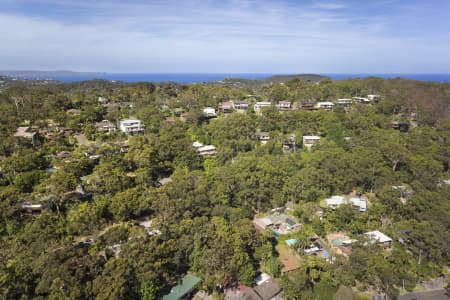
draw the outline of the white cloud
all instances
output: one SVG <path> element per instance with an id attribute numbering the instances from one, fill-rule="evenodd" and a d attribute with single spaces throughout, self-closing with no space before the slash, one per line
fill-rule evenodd
<path id="1" fill-rule="evenodd" d="M 0 34 L 2 41 L 0 48 L 0 69 L 67 69 L 88 71 L 127 72 L 378 72 L 409 72 L 409 58 L 404 53 L 423 59 L 422 67 L 429 61 L 432 67 L 449 68 L 449 63 L 436 64 L 436 59 L 448 49 L 448 44 L 432 48 L 428 47 L 426 41 L 442 43 L 433 36 L 415 38 L 392 36 L 385 33 L 391 21 L 388 17 L 375 15 L 362 16 L 339 10 L 336 3 L 315 3 L 316 8 L 269 1 L 231 1 L 218 3 L 213 1 L 157 1 L 126 4 L 113 1 L 95 1 L 45 0 L 49 5 L 57 2 L 69 11 L 86 9 L 90 14 L 80 15 L 36 16 L 13 14 L 0 14 Z M 38 0 L 25 0 L 29 3 Z"/>
<path id="2" fill-rule="evenodd" d="M 312 7 L 321 9 L 330 10 L 337 10 L 342 9 L 347 7 L 347 5 L 343 3 L 335 2 L 316 2 Z"/>

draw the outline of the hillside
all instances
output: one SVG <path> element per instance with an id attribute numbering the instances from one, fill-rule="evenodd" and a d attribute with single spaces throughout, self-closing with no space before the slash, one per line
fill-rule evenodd
<path id="1" fill-rule="evenodd" d="M 242 292 L 262 300 L 274 295 L 281 298 L 314 299 L 366 299 L 376 295 L 387 295 L 392 299 L 401 294 L 429 289 L 431 285 L 423 282 L 434 280 L 433 286 L 444 287 L 448 284 L 450 260 L 450 114 L 450 85 L 397 79 L 372 78 L 334 81 L 312 75 L 282 76 L 245 84 L 230 79 L 231 84 L 124 83 L 101 80 L 68 83 L 5 85 L 0 97 L 0 299 L 158 299 L 193 289 L 216 298 L 234 297 Z M 261 272 L 265 272 L 264 283 L 254 281 Z"/>

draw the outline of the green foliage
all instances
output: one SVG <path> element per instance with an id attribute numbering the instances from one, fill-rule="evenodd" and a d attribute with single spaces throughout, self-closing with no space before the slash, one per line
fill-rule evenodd
<path id="1" fill-rule="evenodd" d="M 0 93 L 0 258 L 0 299 L 158 299 L 189 270 L 202 278 L 201 287 L 219 294 L 225 285 L 237 279 L 250 286 L 256 273 L 263 270 L 280 279 L 287 297 L 301 299 L 359 299 L 349 287 L 356 287 L 360 290 L 376 289 L 394 298 L 402 287 L 411 292 L 418 281 L 439 276 L 449 263 L 450 189 L 442 180 L 449 179 L 450 151 L 448 85 L 374 78 L 334 81 L 309 77 L 313 82 L 294 78 L 281 85 L 278 77 L 273 84 L 252 82 L 228 85 L 214 83 L 185 85 L 140 83 L 132 84 L 93 81 L 44 87 L 11 87 Z M 256 215 L 289 203 L 295 203 L 293 213 L 302 224 L 302 229 L 294 234 L 299 252 L 310 245 L 312 236 L 319 235 L 324 241 L 327 233 L 341 231 L 359 240 L 348 260 L 338 256 L 331 265 L 319 257 L 302 257 L 300 269 L 281 276 L 282 265 L 274 246 L 278 241 L 271 230 L 259 235 L 250 220 Z M 348 109 L 336 108 L 334 112 L 297 110 L 279 112 L 275 105 L 257 114 L 251 111 L 255 101 L 291 101 L 299 103 L 306 99 L 334 100 L 371 93 L 383 95 L 381 101 L 372 105 L 356 104 Z M 105 118 L 113 122 L 130 117 L 140 118 L 146 126 L 145 133 L 129 137 L 118 131 L 111 134 L 98 133 L 92 124 Z M 322 200 L 328 196 L 352 193 L 363 193 L 370 200 L 367 212 L 354 211 L 349 205 L 333 210 L 324 207 Z M 200 115 L 204 106 L 217 107 L 221 101 L 249 101 L 249 112 L 221 115 L 216 119 L 207 120 Z M 393 238 L 393 248 L 389 251 L 364 244 L 361 234 L 374 229 L 381 230 Z M 191 143 L 197 141 L 216 146 L 218 152 L 215 157 L 199 157 Z M 36 141 L 12 136 L 20 125 L 29 126 L 40 132 Z M 302 149 L 302 135 L 320 135 L 321 143 L 308 151 Z M 296 135 L 296 151 L 282 152 L 282 142 L 290 134 Z M 390 128 L 392 119 L 411 122 L 408 134 Z M 49 206 L 32 214 L 21 208 L 24 200 Z M 77 144 L 72 132 L 83 132 L 90 141 L 89 147 Z M 269 131 L 270 141 L 263 146 L 255 137 L 257 131 Z M 177 120 L 181 110 L 195 116 L 193 123 Z M 64 150 L 72 152 L 72 158 L 60 159 L 53 155 Z M 150 228 L 145 229 L 137 224 L 143 219 L 153 220 Z M 160 187 L 155 182 L 168 177 L 173 181 Z M 81 115 L 70 115 L 65 112 L 70 108 L 80 109 Z M 106 107 L 98 102 L 99 95 L 110 100 Z M 321 205 L 324 209 L 324 219 L 320 220 L 316 212 Z M 405 192 L 391 186 L 406 186 Z M 50 173 L 44 171 L 50 167 L 57 172 Z"/>

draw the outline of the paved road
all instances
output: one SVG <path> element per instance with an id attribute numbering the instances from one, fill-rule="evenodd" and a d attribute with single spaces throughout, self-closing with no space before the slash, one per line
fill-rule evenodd
<path id="1" fill-rule="evenodd" d="M 435 290 L 423 292 L 416 292 L 402 295 L 398 297 L 398 300 L 449 300 L 450 298 L 450 290 L 442 289 L 437 289 L 439 290 Z"/>

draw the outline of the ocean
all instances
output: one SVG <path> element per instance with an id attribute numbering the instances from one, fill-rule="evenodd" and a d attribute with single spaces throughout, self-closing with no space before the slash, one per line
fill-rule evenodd
<path id="1" fill-rule="evenodd" d="M 261 79 L 280 74 L 266 73 L 98 73 L 100 74 L 73 73 L 73 74 L 57 76 L 54 75 L 50 76 L 29 76 L 26 78 L 35 79 L 52 79 L 64 82 L 73 82 L 97 79 L 102 79 L 114 81 L 121 81 L 130 83 L 137 82 L 165 82 L 192 83 L 209 82 L 222 80 L 226 78 Z M 329 76 L 332 80 L 340 80 L 352 78 L 366 78 L 372 76 L 384 78 L 400 78 L 423 81 L 427 81 L 443 83 L 450 83 L 450 74 L 355 74 L 333 73 L 319 75 Z"/>

